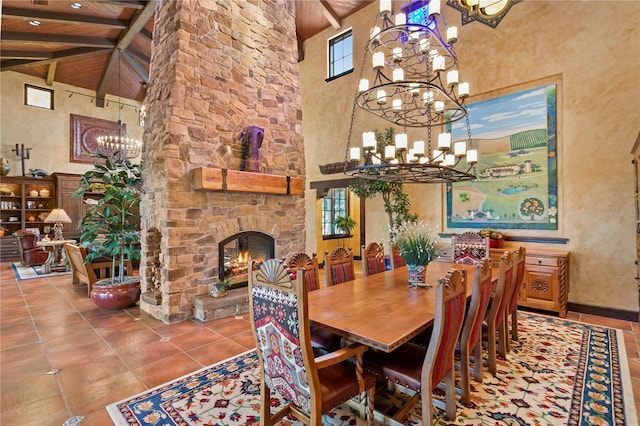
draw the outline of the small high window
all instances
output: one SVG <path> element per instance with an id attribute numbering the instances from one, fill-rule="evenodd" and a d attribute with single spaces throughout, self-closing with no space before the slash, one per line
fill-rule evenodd
<path id="1" fill-rule="evenodd" d="M 328 75 L 329 79 L 335 78 L 346 73 L 353 71 L 353 52 L 352 31 L 349 30 L 329 40 L 329 66 Z"/>
<path id="2" fill-rule="evenodd" d="M 335 219 L 339 216 L 346 216 L 348 213 L 348 192 L 346 188 L 333 188 L 328 190 L 328 194 L 322 200 L 322 236 L 328 236 L 343 235 L 343 232 L 338 229 L 335 225 Z"/>

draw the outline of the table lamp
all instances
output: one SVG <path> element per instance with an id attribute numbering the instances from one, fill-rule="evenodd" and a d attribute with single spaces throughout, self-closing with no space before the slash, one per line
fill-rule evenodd
<path id="1" fill-rule="evenodd" d="M 54 223 L 53 227 L 54 229 L 54 240 L 63 240 L 63 227 L 62 223 L 71 223 L 72 221 L 65 211 L 61 208 L 56 208 L 51 211 L 49 215 L 45 218 L 44 223 Z"/>

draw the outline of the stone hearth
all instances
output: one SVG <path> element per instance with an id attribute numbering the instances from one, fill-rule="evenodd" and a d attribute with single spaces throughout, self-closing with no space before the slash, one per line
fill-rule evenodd
<path id="1" fill-rule="evenodd" d="M 247 288 L 234 289 L 229 290 L 226 296 L 217 298 L 206 295 L 196 297 L 194 301 L 194 315 L 197 320 L 204 321 L 209 321 L 215 319 L 247 313 L 249 311 L 248 292 Z"/>

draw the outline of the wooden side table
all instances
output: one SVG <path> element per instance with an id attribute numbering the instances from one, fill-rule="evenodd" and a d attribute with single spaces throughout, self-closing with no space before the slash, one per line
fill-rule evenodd
<path id="1" fill-rule="evenodd" d="M 62 253 L 65 249 L 63 247 L 65 243 L 70 243 L 74 244 L 76 240 L 41 240 L 36 242 L 36 245 L 43 247 L 50 252 L 49 256 L 47 260 L 43 266 L 43 273 L 47 274 L 51 272 L 52 269 L 64 269 L 64 271 L 68 271 L 69 269 L 68 265 L 64 264 L 62 260 Z"/>

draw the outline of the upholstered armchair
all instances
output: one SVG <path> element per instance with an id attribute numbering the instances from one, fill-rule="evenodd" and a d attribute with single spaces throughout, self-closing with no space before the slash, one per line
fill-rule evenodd
<path id="1" fill-rule="evenodd" d="M 37 246 L 36 242 L 38 241 L 39 237 L 37 234 L 22 230 L 17 230 L 14 234 L 18 240 L 18 245 L 21 256 L 22 263 L 27 266 L 36 266 L 43 265 L 49 257 L 50 253 L 42 247 Z"/>

